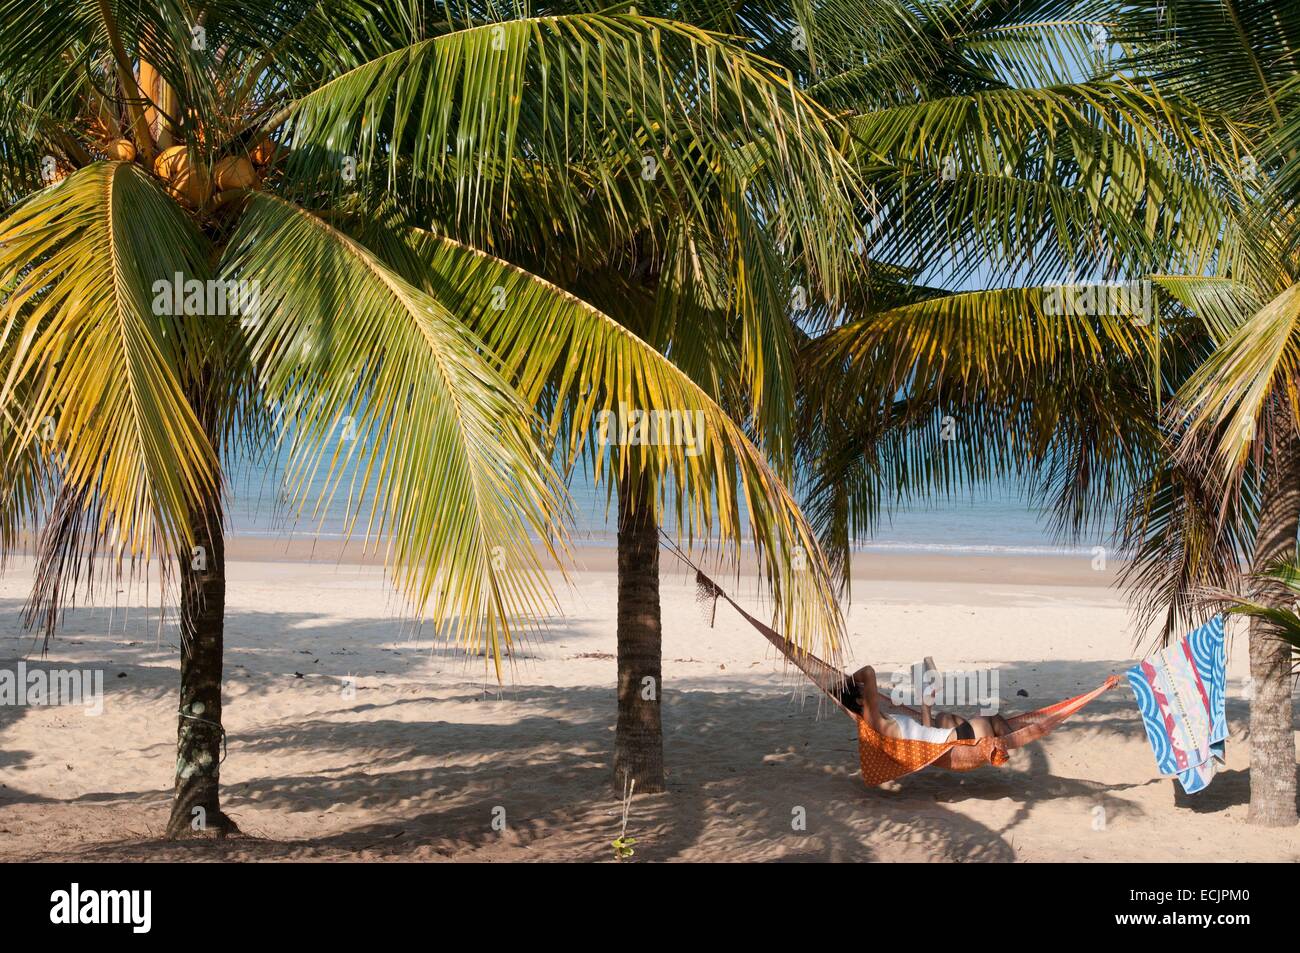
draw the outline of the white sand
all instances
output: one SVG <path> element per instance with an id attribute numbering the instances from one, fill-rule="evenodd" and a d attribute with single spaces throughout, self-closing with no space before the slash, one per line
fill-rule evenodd
<path id="1" fill-rule="evenodd" d="M 174 755 L 177 661 L 174 629 L 158 634 L 156 609 L 73 611 L 45 663 L 54 667 L 104 667 L 107 710 L 97 718 L 69 708 L 0 707 L 0 859 L 300 859 L 609 860 L 620 819 L 609 781 L 614 718 L 615 589 L 607 552 L 595 552 L 564 600 L 566 615 L 541 642 L 529 646 L 502 687 L 475 661 L 403 631 L 378 568 L 240 560 L 230 565 L 225 706 L 230 745 L 223 771 L 225 807 L 252 838 L 177 845 L 156 840 L 166 820 Z M 1188 798 L 1158 775 L 1127 686 L 1114 690 L 1040 744 L 1015 753 L 1009 766 L 960 775 L 931 769 L 880 789 L 866 789 L 856 774 L 856 740 L 850 719 L 818 707 L 761 638 L 722 605 L 713 631 L 702 622 L 690 581 L 665 558 L 664 718 L 669 792 L 634 799 L 629 827 L 640 860 L 1297 860 L 1300 832 L 1256 829 L 1245 824 L 1248 795 L 1244 637 L 1230 645 L 1229 769 L 1203 794 Z M 889 672 L 931 654 L 942 669 L 998 668 L 1005 705 L 1014 712 L 1085 691 L 1131 663 L 1135 642 L 1124 603 L 1083 560 L 891 557 L 864 560 L 848 616 L 853 659 Z M 0 580 L 0 669 L 40 655 L 16 618 L 30 579 L 30 563 L 19 559 Z M 341 678 L 358 676 L 356 697 L 345 698 Z M 492 827 L 497 808 L 504 808 L 505 833 Z M 791 829 L 802 808 L 807 831 Z"/>

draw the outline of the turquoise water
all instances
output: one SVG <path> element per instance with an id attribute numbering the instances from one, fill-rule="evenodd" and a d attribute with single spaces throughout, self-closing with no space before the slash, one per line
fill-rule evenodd
<path id="1" fill-rule="evenodd" d="M 1086 552 L 1105 541 L 1100 539 L 1061 544 L 1050 536 L 1048 513 L 1029 504 L 1012 484 L 987 484 L 952 498 L 913 501 L 884 515 L 872 536 L 858 543 L 864 551 L 943 552 L 958 554 L 1062 554 Z M 316 519 L 309 512 L 295 520 L 279 498 L 279 466 L 240 461 L 231 466 L 228 515 L 234 534 L 256 536 L 309 535 L 318 527 L 322 536 L 342 536 L 345 530 L 346 487 Z M 571 480 L 570 491 L 573 501 L 575 542 L 599 545 L 612 545 L 614 524 L 606 510 L 605 485 L 597 486 L 588 474 L 578 471 Z M 314 486 L 317 492 L 324 484 L 319 479 Z M 364 514 L 357 532 L 364 531 Z M 363 496 L 366 514 L 370 499 Z"/>
<path id="2" fill-rule="evenodd" d="M 1105 544 L 1103 539 L 1062 542 L 1052 538 L 1049 515 L 1045 510 L 1031 506 L 1014 491 L 1004 486 L 984 485 L 969 493 L 951 499 L 914 502 L 882 517 L 881 522 L 870 539 L 861 541 L 860 548 L 866 551 L 942 552 L 980 554 L 1069 554 L 1088 553 L 1094 546 Z"/>

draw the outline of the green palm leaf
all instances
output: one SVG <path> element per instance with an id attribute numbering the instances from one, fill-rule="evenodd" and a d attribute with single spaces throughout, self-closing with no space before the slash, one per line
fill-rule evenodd
<path id="1" fill-rule="evenodd" d="M 1100 80 L 1038 88 L 998 88 L 938 97 L 862 113 L 849 120 L 866 177 L 876 185 L 878 209 L 868 249 L 879 249 L 895 261 L 927 262 L 941 249 L 967 262 L 1009 261 L 1034 277 L 1074 271 L 1131 274 L 1176 266 L 1193 270 L 1253 264 L 1255 248 L 1244 244 L 1232 191 L 1223 189 L 1218 170 L 1236 167 L 1246 141 L 1243 131 L 1223 116 L 1167 100 L 1134 84 Z"/>
<path id="2" fill-rule="evenodd" d="M 742 430 L 705 392 L 665 358 L 610 316 L 579 298 L 515 266 L 457 242 L 425 232 L 414 232 L 411 239 L 434 295 L 464 316 L 476 333 L 502 358 L 506 371 L 528 401 L 536 402 L 549 394 L 556 404 L 549 424 L 552 435 L 567 428 L 571 436 L 567 452 L 570 463 L 577 459 L 591 430 L 604 413 L 652 410 L 698 414 L 704 425 L 693 445 L 682 440 L 649 446 L 613 447 L 613 467 L 620 473 L 630 466 L 644 466 L 657 475 L 661 489 L 671 484 L 680 491 L 673 496 L 679 530 L 688 536 L 717 534 L 727 545 L 738 548 L 745 535 L 741 506 L 783 630 L 802 645 L 837 656 L 842 647 L 842 623 L 829 571 L 815 536 L 801 514 L 797 502 Z M 597 446 L 597 477 L 602 473 L 605 448 Z"/>
<path id="3" fill-rule="evenodd" d="M 924 492 L 947 494 L 1002 474 L 1011 474 L 1031 492 L 1051 497 L 1060 531 L 1076 533 L 1095 524 L 1100 511 L 1121 496 L 1135 464 L 1160 438 L 1145 421 L 1151 402 L 1157 324 L 1141 300 L 1117 301 L 1113 312 L 1093 317 L 1074 307 L 1071 287 L 993 289 L 951 294 L 919 293 L 921 299 L 882 307 L 806 345 L 802 354 L 805 391 L 801 405 L 809 514 L 840 573 L 847 572 L 848 541 L 869 530 L 886 504 Z"/>
<path id="4" fill-rule="evenodd" d="M 696 221 L 708 221 L 706 193 L 697 169 L 725 170 L 763 210 L 765 225 L 805 259 L 831 296 L 852 233 L 848 170 L 837 148 L 829 115 L 798 92 L 780 67 L 742 51 L 721 36 L 683 23 L 629 14 L 578 13 L 477 24 L 391 51 L 337 77 L 299 99 L 292 113 L 293 173 L 314 182 L 324 175 L 338 185 L 340 163 L 354 150 L 359 166 L 384 172 L 390 184 L 408 182 L 412 194 L 448 187 L 455 196 L 455 218 L 473 235 L 477 224 L 509 222 L 512 185 L 527 175 L 546 191 L 551 220 L 581 229 L 596 207 L 628 237 L 665 205 L 688 210 Z"/>
<path id="5" fill-rule="evenodd" d="M 172 544 L 188 539 L 191 507 L 217 484 L 215 455 L 183 392 L 205 350 L 203 318 L 161 312 L 156 282 L 162 282 L 168 299 L 174 276 L 204 276 L 207 252 L 203 239 L 179 208 L 137 166 L 99 162 L 34 196 L 0 224 L 0 286 L 12 289 L 0 302 L 0 406 L 17 433 L 8 446 L 10 465 L 42 440 L 46 471 L 96 501 L 100 515 L 96 540 L 135 555 L 148 555 L 162 537 Z"/>
<path id="6" fill-rule="evenodd" d="M 1226 479 L 1237 472 L 1256 446 L 1256 437 L 1264 432 L 1263 409 L 1268 398 L 1280 389 L 1292 406 L 1292 419 L 1300 417 L 1295 411 L 1300 394 L 1297 390 L 1300 368 L 1300 282 L 1290 286 L 1241 323 L 1188 380 L 1179 396 L 1187 431 L 1181 453 L 1215 461 L 1218 472 Z"/>
<path id="7" fill-rule="evenodd" d="M 563 490 L 536 438 L 533 411 L 514 393 L 501 369 L 470 332 L 441 302 L 407 283 L 362 246 L 307 211 L 270 196 L 257 195 L 244 214 L 222 265 L 228 274 L 261 284 L 260 314 L 246 323 L 251 354 L 263 389 L 292 438 L 287 478 L 295 506 L 306 507 L 317 468 L 324 468 L 326 490 L 316 498 L 319 512 L 349 475 L 349 533 L 371 497 L 366 537 L 385 539 L 386 555 L 414 608 L 444 632 L 454 624 L 467 649 L 490 651 L 497 667 L 521 631 L 527 631 L 552 605 L 551 592 L 530 536 L 554 558 L 566 505 Z"/>

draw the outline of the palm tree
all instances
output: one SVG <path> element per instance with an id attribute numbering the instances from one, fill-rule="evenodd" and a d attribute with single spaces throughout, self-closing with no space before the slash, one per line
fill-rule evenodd
<path id="1" fill-rule="evenodd" d="M 1145 623 L 1159 620 L 1162 639 L 1211 607 L 1203 591 L 1234 584 L 1244 559 L 1257 570 L 1294 553 L 1300 500 L 1295 431 L 1294 277 L 1276 222 L 1293 220 L 1295 194 L 1287 146 L 1298 21 L 1268 3 L 1151 3 L 1126 5 L 1121 15 L 1090 3 L 927 5 L 917 33 L 934 36 L 935 53 L 834 76 L 823 85 L 857 114 L 848 120 L 887 183 L 909 170 L 920 184 L 902 225 L 903 186 L 892 189 L 894 213 L 869 249 L 894 266 L 864 290 L 859 319 L 814 343 L 809 355 L 825 396 L 809 402 L 809 456 L 821 472 L 809 509 L 836 561 L 886 499 L 1010 472 L 1051 503 L 1062 532 L 1095 532 L 1119 513 L 1118 536 L 1135 557 L 1125 577 Z M 1295 824 L 1294 741 L 1286 649 L 1260 618 L 1252 621 L 1252 822 Z M 1150 314 L 1048 315 L 1033 276 L 1068 282 L 1147 276 L 1161 292 Z M 959 255 L 945 283 L 920 281 L 934 265 L 925 249 L 948 246 Z M 937 418 L 950 414 L 982 441 L 943 444 Z M 953 156 L 950 176 L 933 176 L 935 157 Z M 989 261 L 1008 286 L 985 286 Z"/>
<path id="2" fill-rule="evenodd" d="M 875 4 L 872 19 L 848 30 L 841 19 L 802 34 L 819 54 L 809 92 L 842 115 L 870 197 L 860 210 L 865 279 L 854 284 L 847 306 L 811 328 L 805 348 L 803 447 L 816 519 L 836 562 L 842 562 L 848 539 L 869 526 L 883 501 L 912 492 L 945 491 L 1010 470 L 1040 475 L 1063 528 L 1083 531 L 1160 452 L 1161 436 L 1150 408 L 1159 406 L 1170 364 L 1156 364 L 1161 340 L 1189 341 L 1189 327 L 1171 328 L 1177 305 L 1219 285 L 1169 275 L 1173 265 L 1194 274 L 1239 257 L 1242 230 L 1218 184 L 1220 161 L 1245 139 L 1225 117 L 1168 97 L 1140 78 L 1118 74 L 1096 58 L 1094 28 L 1106 25 L 1100 3 Z M 1176 289 L 1151 302 L 1125 298 L 1098 313 L 1050 307 L 1062 284 L 1152 275 Z M 941 417 L 958 414 L 961 431 L 984 439 L 947 441 Z"/>
<path id="3" fill-rule="evenodd" d="M 590 223 L 598 238 L 560 254 L 533 236 L 494 233 L 487 242 L 497 254 L 549 279 L 614 319 L 674 362 L 706 395 L 742 423 L 781 483 L 792 475 L 791 413 L 794 389 L 792 299 L 831 300 L 849 260 L 853 221 L 846 165 L 834 147 L 835 123 L 812 102 L 792 92 L 788 103 L 749 102 L 708 91 L 710 109 L 748 118 L 723 137 L 695 137 L 670 161 L 649 153 L 640 159 L 673 192 L 629 230 L 608 222 Z M 618 703 L 613 782 L 616 792 L 633 780 L 642 793 L 663 789 L 661 618 L 659 608 L 659 531 L 666 517 L 688 538 L 713 536 L 714 514 L 695 505 L 683 509 L 674 476 L 635 462 L 636 447 L 629 448 L 631 468 L 605 460 L 608 448 L 597 442 L 589 459 L 598 475 L 611 463 L 610 493 L 616 497 L 618 560 Z M 743 519 L 737 497 L 717 498 L 717 534 L 731 550 L 742 535 L 752 536 L 766 578 L 776 592 L 791 579 L 805 580 L 820 609 L 782 619 L 791 632 L 819 628 L 816 612 L 832 612 L 835 601 L 811 534 L 781 553 L 769 542 L 782 531 L 761 508 L 746 506 Z M 732 6 L 699 4 L 688 10 L 655 4 L 637 7 L 642 15 L 688 16 L 691 28 L 738 34 Z M 671 94 L 683 109 L 705 94 L 705 86 L 688 72 L 675 75 Z M 794 111 L 805 127 L 794 139 L 767 117 Z M 755 59 L 756 66 L 788 89 L 790 77 L 771 62 Z M 698 402 L 658 399 L 646 407 L 687 411 Z M 546 8 L 550 14 L 585 8 L 583 4 L 559 3 Z M 636 412 L 639 404 L 619 399 L 618 406 Z M 566 420 L 574 437 L 584 436 Z"/>
<path id="4" fill-rule="evenodd" d="M 844 112 L 878 202 L 863 218 L 872 229 L 863 251 L 877 266 L 840 325 L 809 344 L 803 434 L 812 480 L 808 509 L 834 561 L 844 567 L 849 542 L 868 527 L 884 502 L 915 492 L 950 492 L 964 483 L 1012 473 L 1052 506 L 1063 533 L 1096 532 L 1117 509 L 1120 535 L 1137 553 L 1127 580 L 1166 639 L 1188 616 L 1208 609 L 1196 592 L 1235 579 L 1243 553 L 1262 566 L 1296 543 L 1292 503 L 1288 421 L 1274 419 L 1249 468 L 1233 443 L 1234 493 L 1225 498 L 1191 438 L 1172 454 L 1170 437 L 1196 437 L 1197 428 L 1241 438 L 1254 407 L 1231 420 L 1241 394 L 1263 399 L 1272 372 L 1244 374 L 1207 399 L 1205 384 L 1233 347 L 1258 354 L 1287 335 L 1263 336 L 1242 319 L 1291 284 L 1253 208 L 1257 190 L 1239 174 L 1253 154 L 1264 177 L 1276 172 L 1259 129 L 1294 62 L 1285 39 L 1296 35 L 1290 16 L 1273 18 L 1272 4 L 1225 4 L 1220 18 L 1190 4 L 1127 4 L 1122 17 L 1098 3 L 879 5 L 864 44 L 878 55 L 836 72 L 833 44 L 810 94 Z M 1290 701 L 1276 642 L 1255 637 L 1252 821 L 1294 823 Z M 1044 307 L 1052 283 L 1136 278 L 1150 278 L 1160 291 L 1150 312 L 1064 313 Z M 888 55 L 893 35 L 909 36 L 906 55 Z M 1251 49 L 1269 51 L 1262 74 Z M 956 428 L 979 439 L 947 441 Z M 1205 31 L 1195 43 L 1183 31 Z"/>
<path id="5" fill-rule="evenodd" d="M 681 525 L 740 544 L 740 498 L 785 627 L 833 654 L 841 623 L 815 537 L 766 457 L 707 392 L 612 317 L 543 277 L 564 272 L 564 252 L 609 266 L 594 249 L 627 247 L 701 201 L 702 168 L 720 162 L 726 185 L 786 201 L 769 221 L 815 267 L 813 201 L 847 193 L 825 118 L 772 67 L 707 30 L 631 12 L 534 15 L 469 4 L 432 13 L 405 3 L 363 2 L 17 4 L 0 2 L 0 190 L 8 209 L 0 225 L 0 444 L 0 544 L 8 551 L 29 528 L 42 526 L 30 617 L 53 625 L 67 593 L 97 580 L 145 571 L 151 558 L 175 567 L 183 641 L 176 783 L 168 836 L 234 830 L 219 801 L 224 573 L 223 464 L 235 450 L 288 442 L 287 491 L 298 511 L 321 505 L 347 483 L 349 530 L 363 516 L 412 612 L 499 662 L 553 605 L 542 560 L 564 556 L 566 500 L 550 459 L 553 440 L 574 461 L 601 411 L 672 409 L 697 411 L 706 423 L 702 444 L 612 448 L 608 466 L 624 485 L 672 486 Z M 642 177 L 647 155 L 671 174 Z M 540 263 L 533 272 L 495 250 Z"/>
<path id="6" fill-rule="evenodd" d="M 1234 183 L 1251 247 L 1234 268 L 1219 270 L 1231 280 L 1231 290 L 1203 302 L 1201 310 L 1221 329 L 1214 348 L 1180 389 L 1172 418 L 1181 435 L 1174 461 L 1205 476 L 1208 504 L 1203 520 L 1208 545 L 1200 560 L 1247 561 L 1252 574 L 1244 581 L 1261 603 L 1279 608 L 1280 587 L 1261 584 L 1271 566 L 1295 559 L 1300 520 L 1300 355 L 1294 335 L 1300 324 L 1300 286 L 1294 246 L 1300 113 L 1295 77 L 1300 63 L 1300 9 L 1254 0 L 1226 0 L 1210 9 L 1188 2 L 1138 5 L 1125 19 L 1119 35 L 1135 39 L 1127 67 L 1145 74 L 1171 93 L 1233 116 L 1248 135 L 1238 155 L 1224 165 L 1224 176 Z M 1269 826 L 1296 825 L 1296 756 L 1290 650 L 1267 612 L 1250 617 L 1251 719 L 1251 822 Z M 1166 26 L 1162 43 L 1140 42 L 1141 32 L 1157 15 Z M 1232 545 L 1243 535 L 1249 542 L 1244 548 Z M 1197 594 L 1183 592 L 1178 596 L 1191 602 Z"/>
<path id="7" fill-rule="evenodd" d="M 644 793 L 663 788 L 661 628 L 658 565 L 660 524 L 669 510 L 678 532 L 690 538 L 717 536 L 735 556 L 742 536 L 750 536 L 771 591 L 801 587 L 807 598 L 787 601 L 781 624 L 801 634 L 825 629 L 825 618 L 838 619 L 835 598 L 812 534 L 799 530 L 793 545 L 775 547 L 797 506 L 779 485 L 791 477 L 790 417 L 793 371 L 789 306 L 795 281 L 805 296 L 831 298 L 848 260 L 852 221 L 846 165 L 835 148 L 831 118 L 809 101 L 789 91 L 787 103 L 711 90 L 688 70 L 674 75 L 669 96 L 684 113 L 706 96 L 712 113 L 745 119 L 703 136 L 692 129 L 674 156 L 643 149 L 638 158 L 642 177 L 662 182 L 668 194 L 629 227 L 594 210 L 585 223 L 595 237 L 569 247 L 517 228 L 482 235 L 456 223 L 446 207 L 421 208 L 446 232 L 543 276 L 611 318 L 671 359 L 711 401 L 728 410 L 764 452 L 759 460 L 737 459 L 746 493 L 744 518 L 739 497 L 729 489 L 718 496 L 714 477 L 695 474 L 689 447 L 679 447 L 675 473 L 640 458 L 641 447 L 608 447 L 574 422 L 530 369 L 520 386 L 543 402 L 543 413 L 570 435 L 568 462 L 575 462 L 586 438 L 590 463 L 599 477 L 608 466 L 618 525 L 618 704 L 612 786 L 621 793 L 630 780 Z M 630 400 L 605 390 L 622 421 L 643 409 L 690 413 L 702 398 L 654 394 Z M 756 483 L 767 483 L 783 503 L 777 520 L 747 500 Z M 753 59 L 754 67 L 788 90 L 790 78 L 770 62 Z M 702 15 L 682 30 L 728 27 Z M 497 334 L 516 331 L 494 320 L 484 339 L 493 345 Z M 416 255 L 430 256 L 429 241 L 420 238 Z M 562 2 L 546 9 L 554 15 L 575 8 Z M 772 475 L 756 480 L 749 472 L 756 464 Z M 677 484 L 684 479 L 696 486 L 682 496 Z"/>

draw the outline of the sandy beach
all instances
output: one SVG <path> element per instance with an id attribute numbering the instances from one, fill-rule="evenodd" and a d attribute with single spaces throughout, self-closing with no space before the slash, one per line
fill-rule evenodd
<path id="1" fill-rule="evenodd" d="M 162 842 L 175 757 L 177 652 L 175 628 L 158 626 L 157 589 L 117 593 L 117 606 L 72 610 L 46 658 L 17 618 L 30 582 L 31 562 L 19 557 L 0 578 L 0 667 L 103 668 L 105 711 L 96 717 L 68 707 L 0 707 L 0 860 L 256 859 L 261 860 L 611 860 L 621 808 L 609 785 L 615 705 L 615 583 L 612 548 L 586 548 L 568 584 L 555 577 L 564 612 L 543 637 L 529 642 L 500 686 L 484 665 L 406 625 L 380 568 L 328 544 L 234 540 L 231 547 L 226 636 L 224 806 L 248 836 L 223 842 Z M 856 736 L 849 718 L 820 704 L 761 638 L 724 605 L 710 630 L 696 603 L 693 581 L 664 556 L 664 722 L 669 791 L 633 799 L 628 826 L 640 861 L 1212 861 L 1300 859 L 1300 832 L 1249 827 L 1245 637 L 1230 641 L 1228 769 L 1202 794 L 1188 798 L 1158 775 L 1127 684 L 1112 691 L 1038 745 L 1015 752 L 1009 765 L 959 775 L 933 769 L 872 790 L 856 774 Z M 1004 707 L 1018 712 L 1080 693 L 1131 664 L 1139 649 L 1123 597 L 1084 557 L 954 557 L 879 553 L 859 556 L 847 617 L 850 663 L 900 671 L 928 654 L 944 670 L 997 669 Z M 752 576 L 725 577 L 741 603 L 761 611 Z"/>

